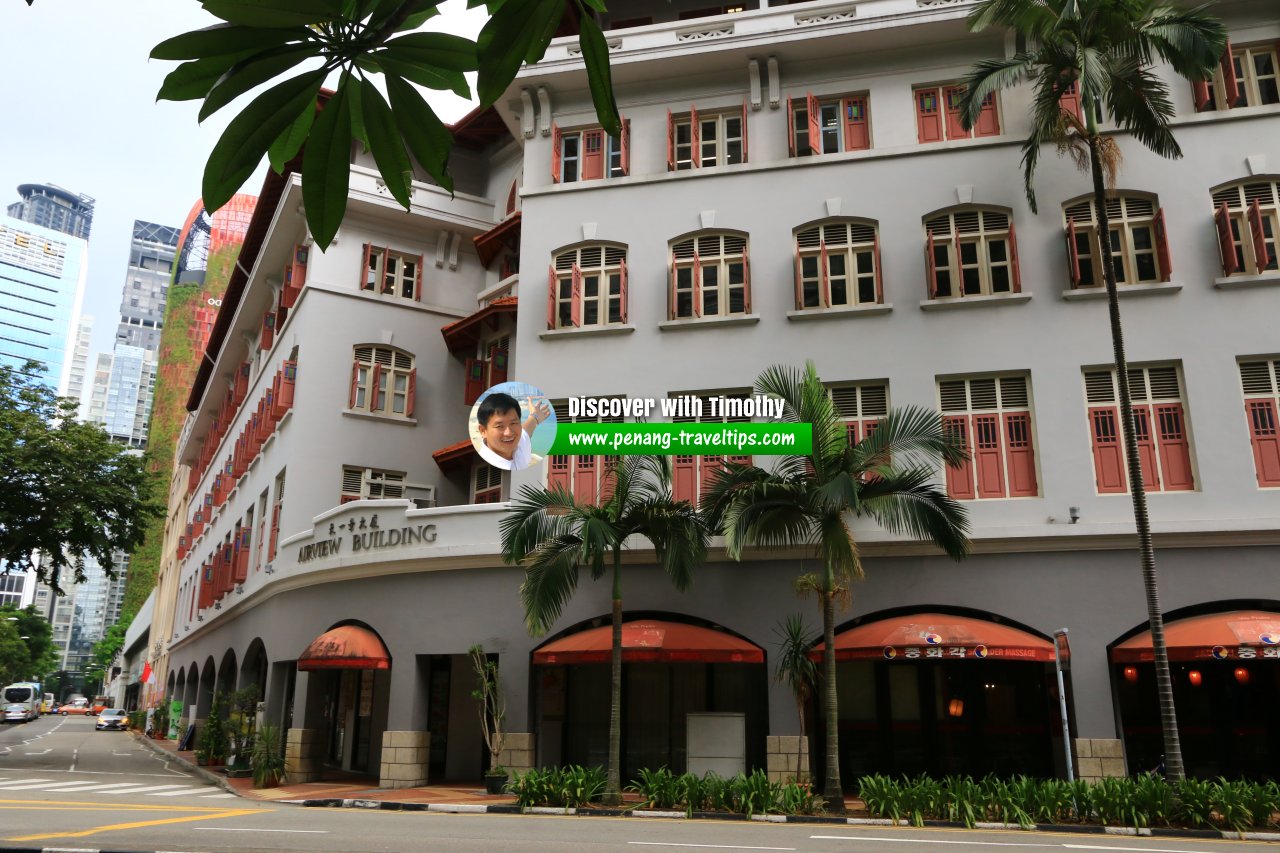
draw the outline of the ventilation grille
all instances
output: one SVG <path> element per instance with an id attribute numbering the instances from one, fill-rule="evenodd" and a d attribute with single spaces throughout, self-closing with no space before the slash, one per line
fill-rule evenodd
<path id="1" fill-rule="evenodd" d="M 845 419 L 856 419 L 874 417 L 882 417 L 887 415 L 887 385 L 863 385 L 861 386 L 842 386 L 831 389 L 832 399 L 838 416 Z"/>
<path id="2" fill-rule="evenodd" d="M 1085 381 L 1086 399 L 1088 403 L 1114 403 L 1117 398 L 1112 371 L 1096 371 L 1094 372 L 1086 372 L 1084 377 Z"/>
<path id="3" fill-rule="evenodd" d="M 605 264 L 610 267 L 619 266 L 626 260 L 627 250 L 622 247 L 609 246 L 605 248 Z"/>
<path id="4" fill-rule="evenodd" d="M 693 258 L 695 254 L 695 241 L 691 239 L 674 244 L 671 251 L 674 259 L 681 260 L 689 260 Z"/>
<path id="5" fill-rule="evenodd" d="M 378 347 L 363 346 L 355 348 L 355 357 L 357 361 L 369 364 L 377 364 L 387 367 L 393 367 L 399 369 L 411 369 L 413 365 L 413 358 L 408 354 L 388 348 Z"/>
<path id="6" fill-rule="evenodd" d="M 876 231 L 874 225 L 865 223 L 841 222 L 816 226 L 797 233 L 796 244 L 799 249 L 817 249 L 823 241 L 830 248 L 874 243 Z"/>
<path id="7" fill-rule="evenodd" d="M 944 413 L 993 410 L 1024 409 L 1029 406 L 1029 394 L 1026 376 L 1012 376 L 996 378 L 980 378 L 968 380 L 948 380 L 940 383 L 939 390 L 942 409 Z"/>
<path id="8" fill-rule="evenodd" d="M 927 233 L 937 236 L 949 236 L 952 232 L 950 216 L 942 216 L 933 219 L 926 222 L 926 229 Z"/>
<path id="9" fill-rule="evenodd" d="M 477 492 L 493 488 L 500 488 L 502 480 L 502 470 L 487 464 L 477 464 L 475 467 L 475 488 Z"/>
<path id="10" fill-rule="evenodd" d="M 1091 201 L 1085 201 L 1066 208 L 1065 213 L 1066 219 L 1071 222 L 1086 224 L 1093 224 L 1093 210 Z"/>
<path id="11" fill-rule="evenodd" d="M 358 468 L 344 467 L 342 478 L 342 491 L 344 495 L 360 495 L 364 473 L 364 469 Z"/>
<path id="12" fill-rule="evenodd" d="M 950 380 L 940 383 L 940 395 L 942 412 L 968 412 L 967 383 L 963 380 Z"/>
<path id="13" fill-rule="evenodd" d="M 1002 408 L 1026 408 L 1029 404 L 1026 377 L 1004 377 L 999 380 L 1000 402 Z"/>
<path id="14" fill-rule="evenodd" d="M 1009 219 L 1006 213 L 999 211 L 972 209 L 965 209 L 926 221 L 926 232 L 935 236 L 949 236 L 953 234 L 973 234 L 1008 231 L 1009 227 Z"/>
<path id="15" fill-rule="evenodd" d="M 564 272 L 571 271 L 577 260 L 578 250 L 572 250 L 561 253 L 555 257 L 555 270 Z"/>
<path id="16" fill-rule="evenodd" d="M 1149 367 L 1131 367 L 1127 375 L 1131 400 L 1136 403 L 1166 400 L 1179 400 L 1181 396 L 1181 385 L 1176 365 Z M 1088 372 L 1084 373 L 1086 401 L 1092 404 L 1115 403 L 1119 400 L 1114 380 L 1114 370 Z"/>
<path id="17" fill-rule="evenodd" d="M 378 471 L 371 470 L 367 471 L 368 490 L 370 498 L 402 498 L 405 490 L 403 485 L 405 474 L 401 472 Z"/>
<path id="18" fill-rule="evenodd" d="M 964 234 L 977 233 L 981 231 L 981 216 L 979 211 L 965 211 L 954 214 L 955 229 L 956 233 Z"/>
<path id="19" fill-rule="evenodd" d="M 1147 368 L 1150 400 L 1176 400 L 1181 398 L 1180 385 L 1176 368 L 1172 366 Z"/>
<path id="20" fill-rule="evenodd" d="M 1276 182 L 1253 182 L 1255 183 L 1239 184 L 1220 189 L 1212 194 L 1213 204 L 1216 210 L 1224 203 L 1228 205 L 1229 209 L 1242 210 L 1256 200 L 1263 206 L 1279 206 L 1280 190 Z"/>
<path id="21" fill-rule="evenodd" d="M 1261 361 L 1241 362 L 1239 366 L 1243 393 L 1247 395 L 1275 395 L 1280 384 L 1280 360 L 1274 361 Z"/>
<path id="22" fill-rule="evenodd" d="M 579 251 L 579 265 L 584 268 L 597 268 L 600 266 L 602 257 L 602 247 L 597 246 L 582 247 Z"/>

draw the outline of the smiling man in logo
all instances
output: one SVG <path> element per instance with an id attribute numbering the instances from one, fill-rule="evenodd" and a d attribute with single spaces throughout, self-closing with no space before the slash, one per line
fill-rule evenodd
<path id="1" fill-rule="evenodd" d="M 477 412 L 478 432 L 480 440 L 477 450 L 483 459 L 493 466 L 508 470 L 522 470 L 540 459 L 532 454 L 530 437 L 538 425 L 550 415 L 550 409 L 546 401 L 536 401 L 532 396 L 525 399 L 531 414 L 521 424 L 521 405 L 515 398 L 505 393 L 495 392 L 482 399 Z"/>

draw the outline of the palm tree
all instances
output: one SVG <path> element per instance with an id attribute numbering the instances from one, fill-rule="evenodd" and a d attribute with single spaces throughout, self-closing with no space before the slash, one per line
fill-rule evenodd
<path id="1" fill-rule="evenodd" d="M 1182 155 L 1167 122 L 1175 114 L 1167 86 L 1150 68 L 1156 57 L 1168 63 L 1178 75 L 1194 82 L 1209 79 L 1226 43 L 1225 29 L 1202 7 L 1183 11 L 1161 0 L 980 0 L 968 19 L 971 31 L 998 25 L 1024 36 L 1029 47 L 1009 57 L 978 62 L 967 77 L 968 88 L 962 107 L 965 127 L 975 124 L 983 101 L 997 90 L 1031 81 L 1035 90 L 1030 133 L 1022 148 L 1026 197 L 1033 212 L 1037 210 L 1033 181 L 1041 146 L 1051 143 L 1091 176 L 1120 404 L 1123 435 L 1155 663 L 1164 742 L 1166 774 L 1174 782 L 1184 778 L 1145 491 L 1135 434 L 1127 362 L 1117 293 L 1104 184 L 1113 186 L 1122 156 L 1116 139 L 1098 128 L 1103 115 L 1156 154 L 1173 159 Z M 1062 98 L 1073 86 L 1079 95 L 1080 120 L 1059 106 Z"/>
<path id="2" fill-rule="evenodd" d="M 838 716 L 834 635 L 836 604 L 849 602 L 851 582 L 863 576 L 857 543 L 849 524 L 852 516 L 869 516 L 888 530 L 935 542 L 952 558 L 963 558 L 968 552 L 967 511 L 934 484 L 938 463 L 959 464 L 965 452 L 946 437 L 939 414 L 916 407 L 892 411 L 868 437 L 851 446 L 830 394 L 810 361 L 803 371 L 783 366 L 771 366 L 757 379 L 755 390 L 784 400 L 784 421 L 812 424 L 812 448 L 810 454 L 780 456 L 771 471 L 749 465 L 730 465 L 716 477 L 708 501 L 708 525 L 723 533 L 726 552 L 737 560 L 748 546 L 806 549 L 820 562 L 819 572 L 799 577 L 796 590 L 815 593 L 821 601 L 824 645 L 822 688 L 826 735 L 824 795 L 830 810 L 843 812 L 843 794 L 839 771 Z"/>
<path id="3" fill-rule="evenodd" d="M 559 616 L 577 588 L 580 567 L 589 567 L 593 581 L 609 576 L 612 583 L 612 641 L 609 751 L 605 803 L 621 803 L 621 742 L 620 719 L 622 672 L 622 552 L 640 537 L 651 542 L 656 560 L 679 591 L 687 590 L 693 582 L 693 570 L 705 559 L 710 535 L 701 518 L 689 502 L 672 499 L 670 457 L 660 456 L 627 456 L 610 467 L 606 480 L 612 484 L 612 493 L 598 504 L 580 503 L 564 488 L 544 489 L 525 486 L 500 524 L 504 561 L 523 566 L 526 574 L 520 592 L 528 629 L 533 636 L 543 635 Z"/>
<path id="4" fill-rule="evenodd" d="M 796 702 L 801 736 L 806 736 L 805 705 L 812 694 L 816 670 L 811 654 L 811 646 L 801 614 L 792 613 L 774 629 L 779 641 L 774 676 L 775 681 L 786 684 L 792 691 Z"/>

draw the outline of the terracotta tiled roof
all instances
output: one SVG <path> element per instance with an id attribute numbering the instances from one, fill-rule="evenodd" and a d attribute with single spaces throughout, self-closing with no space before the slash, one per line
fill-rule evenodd
<path id="1" fill-rule="evenodd" d="M 475 345 L 486 323 L 496 327 L 499 318 L 505 314 L 513 315 L 517 312 L 518 298 L 513 295 L 496 299 L 466 317 L 442 327 L 441 332 L 450 351 L 455 352 Z"/>
<path id="2" fill-rule="evenodd" d="M 432 453 L 432 457 L 440 468 L 445 471 L 465 465 L 469 465 L 473 458 L 477 456 L 474 446 L 468 437 L 458 442 L 439 449 Z"/>

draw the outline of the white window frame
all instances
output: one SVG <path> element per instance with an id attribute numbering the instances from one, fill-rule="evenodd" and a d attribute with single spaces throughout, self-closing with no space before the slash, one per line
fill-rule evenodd
<path id="1" fill-rule="evenodd" d="M 571 318 L 574 299 L 574 282 L 575 270 L 580 279 L 580 292 L 579 318 L 581 327 L 621 325 L 626 321 L 623 311 L 623 271 L 627 257 L 627 247 L 608 243 L 593 243 L 559 251 L 553 255 L 553 263 L 556 273 L 556 328 L 575 328 Z M 588 308 L 594 308 L 594 320 L 588 320 Z"/>
<path id="2" fill-rule="evenodd" d="M 1226 202 L 1230 219 L 1233 245 L 1236 256 L 1236 269 L 1231 275 L 1250 275 L 1273 274 L 1280 270 L 1280 178 L 1263 178 L 1259 180 L 1241 180 L 1215 189 L 1212 194 L 1215 212 Z M 1264 229 L 1264 243 L 1268 248 L 1270 262 L 1266 268 L 1258 269 L 1254 251 L 1253 236 L 1247 222 L 1247 210 L 1254 200 L 1258 201 Z"/>
<path id="3" fill-rule="evenodd" d="M 820 155 L 836 153 L 852 150 L 865 150 L 861 148 L 849 149 L 844 118 L 841 113 L 847 100 L 861 97 L 864 101 L 868 131 L 870 135 L 870 97 L 868 91 L 864 90 L 832 96 L 817 97 L 820 113 L 819 127 L 822 139 Z M 808 106 L 805 98 L 793 98 L 792 116 L 795 156 L 813 156 L 808 136 Z M 869 137 L 867 149 L 871 148 L 871 141 Z M 834 147 L 828 146 L 833 141 Z"/>
<path id="4" fill-rule="evenodd" d="M 794 232 L 795 250 L 799 262 L 802 302 L 797 308 L 806 309 L 878 304 L 881 296 L 877 283 L 876 255 L 878 224 L 872 220 L 852 219 L 832 219 L 801 227 Z M 828 287 L 824 288 L 821 260 L 825 245 Z M 870 299 L 863 299 L 864 288 L 870 288 Z"/>
<path id="5" fill-rule="evenodd" d="M 925 231 L 933 237 L 934 265 L 939 276 L 944 270 L 948 276 L 949 293 L 942 293 L 940 285 L 937 299 L 979 296 L 1005 296 L 1017 292 L 1016 275 L 1013 262 L 1011 232 L 1012 216 L 1009 211 L 985 206 L 971 205 L 928 216 L 925 221 Z M 976 270 L 978 277 L 978 292 L 969 292 L 965 279 L 966 270 Z M 965 260 L 964 253 L 967 246 L 974 246 L 976 258 L 972 263 Z M 1006 272 L 1002 283 L 995 274 L 1000 268 Z M 995 258 L 997 245 L 1001 247 L 1003 258 Z"/>
<path id="6" fill-rule="evenodd" d="M 342 502 L 357 500 L 403 499 L 408 485 L 406 481 L 407 476 L 406 472 L 344 465 L 342 469 L 342 489 L 341 496 Z M 352 488 L 359 483 L 359 492 Z"/>
<path id="7" fill-rule="evenodd" d="M 673 243 L 671 249 L 675 303 L 670 306 L 673 319 L 683 319 L 749 315 L 751 306 L 748 261 L 748 239 L 745 235 L 721 232 L 700 232 Z M 695 257 L 698 265 L 701 305 L 693 305 Z M 707 311 L 708 293 L 714 294 L 715 311 Z M 689 311 L 681 311 L 682 297 L 688 297 Z M 733 299 L 738 298 L 739 310 L 734 310 Z"/>
<path id="8" fill-rule="evenodd" d="M 1160 207 L 1157 196 L 1142 193 L 1126 192 L 1107 195 L 1106 202 L 1113 264 L 1118 285 L 1151 284 L 1165 280 L 1166 273 L 1160 260 L 1155 229 L 1155 216 Z M 1104 283 L 1100 244 L 1097 233 L 1098 223 L 1092 197 L 1082 197 L 1063 204 L 1064 223 L 1074 223 L 1076 238 L 1076 250 L 1080 271 L 1080 281 L 1076 288 L 1102 287 Z M 1151 276 L 1139 275 L 1142 259 L 1150 260 Z"/>
<path id="9" fill-rule="evenodd" d="M 829 389 L 837 416 L 846 426 L 846 433 L 851 446 L 867 436 L 867 427 L 873 424 L 877 425 L 889 414 L 889 383 L 885 381 L 865 381 L 861 382 L 832 384 Z"/>
<path id="10" fill-rule="evenodd" d="M 600 180 L 626 176 L 622 167 L 620 136 L 611 136 L 597 126 L 560 131 L 561 146 L 560 161 L 560 183 L 580 182 L 586 180 Z M 600 132 L 605 150 L 603 174 L 600 178 L 582 178 L 582 166 L 585 147 L 585 134 Z M 571 166 L 573 176 L 569 177 Z M 574 150 L 570 153 L 571 142 Z"/>
<path id="11" fill-rule="evenodd" d="M 413 355 L 395 347 L 371 345 L 357 345 L 352 353 L 357 374 L 355 400 L 351 410 L 392 417 L 408 419 L 408 398 L 410 386 L 414 379 L 413 375 L 415 360 Z M 376 395 L 372 383 L 375 365 L 379 365 Z"/>
<path id="12" fill-rule="evenodd" d="M 745 163 L 743 115 L 741 108 L 723 112 L 696 112 L 699 128 L 699 166 L 704 168 Z M 677 171 L 694 169 L 692 145 L 692 114 L 687 113 L 678 118 L 673 118 L 675 165 Z M 729 125 L 734 122 L 738 123 L 736 133 L 731 133 Z M 736 159 L 734 152 L 736 144 Z"/>
<path id="13" fill-rule="evenodd" d="M 1272 41 L 1254 44 L 1232 45 L 1232 59 L 1237 79 L 1237 93 L 1230 100 L 1230 106 L 1234 108 L 1259 106 L 1280 103 L 1280 46 Z M 1204 108 L 1208 110 L 1220 110 L 1229 102 L 1220 63 L 1210 84 L 1211 102 Z M 1273 70 L 1268 74 L 1258 74 L 1256 59 L 1260 56 L 1270 56 Z M 1273 81 L 1277 90 L 1276 100 L 1263 101 L 1263 81 Z"/>
<path id="14" fill-rule="evenodd" d="M 363 292 L 410 301 L 417 301 L 419 297 L 417 291 L 423 260 L 422 255 L 371 245 L 367 246 L 368 260 L 360 286 Z M 411 263 L 413 272 L 405 271 Z"/>
<path id="15" fill-rule="evenodd" d="M 481 461 L 477 461 L 472 466 L 470 481 L 470 504 L 489 503 L 497 503 L 502 501 L 503 481 L 502 470 Z M 497 500 L 478 501 L 480 494 L 488 495 L 496 495 Z"/>
<path id="16" fill-rule="evenodd" d="M 939 402 L 939 410 L 943 418 L 952 417 L 971 417 L 977 415 L 995 415 L 1001 462 L 1001 476 L 1004 494 L 998 497 L 981 496 L 980 479 L 975 458 L 971 457 L 974 468 L 974 498 L 956 498 L 976 501 L 995 500 L 1021 500 L 1043 496 L 1043 486 L 1040 474 L 1040 444 L 1037 436 L 1035 411 L 1032 399 L 1031 378 L 1029 373 L 1014 373 L 938 378 L 936 384 Z M 1028 439 L 1034 459 L 1037 493 L 1033 495 L 1012 495 L 1011 490 L 1009 438 L 1004 415 L 1027 415 Z M 948 405 L 948 395 L 944 387 L 951 386 L 953 396 L 956 383 L 964 386 L 964 408 Z M 967 432 L 967 444 L 970 454 L 974 454 L 980 437 L 970 428 Z M 982 383 L 983 396 L 979 399 L 975 393 L 975 383 Z M 986 383 L 991 383 L 992 395 L 986 396 Z"/>
<path id="17" fill-rule="evenodd" d="M 1185 383 L 1180 363 L 1133 363 L 1128 364 L 1129 387 L 1132 406 L 1145 408 L 1165 404 L 1180 404 L 1183 436 L 1187 444 L 1193 488 L 1188 490 L 1168 489 L 1166 481 L 1167 477 L 1159 445 L 1160 426 L 1154 413 L 1147 419 L 1146 427 L 1151 442 L 1156 451 L 1152 454 L 1158 480 L 1156 484 L 1144 483 L 1144 490 L 1150 493 L 1178 493 L 1200 490 L 1200 482 Z M 1127 488 L 1122 492 L 1109 492 L 1105 494 L 1130 494 L 1132 486 L 1129 482 L 1128 455 L 1124 437 L 1116 369 L 1112 367 L 1101 367 L 1082 370 L 1086 409 L 1099 406 L 1114 406 L 1117 412 L 1116 435 Z M 1177 393 L 1169 393 L 1171 381 Z"/>

